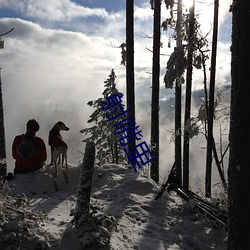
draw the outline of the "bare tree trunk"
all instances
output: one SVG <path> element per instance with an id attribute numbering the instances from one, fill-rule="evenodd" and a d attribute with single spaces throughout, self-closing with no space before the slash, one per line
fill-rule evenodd
<path id="1" fill-rule="evenodd" d="M 0 73 L 0 176 L 5 177 L 7 173 L 7 167 L 6 152 L 5 135 L 4 118 L 3 102 L 2 95 L 2 87 L 1 74 L 1 70 Z"/>
<path id="2" fill-rule="evenodd" d="M 126 52 L 127 50 L 126 56 L 127 54 L 126 61 L 126 87 L 127 109 L 129 109 L 128 115 L 130 116 L 135 123 L 135 103 L 134 76 L 134 1 L 132 0 L 126 0 Z M 133 152 L 135 152 L 134 148 L 136 144 L 136 140 L 133 136 L 132 141 L 129 145 Z"/>
<path id="3" fill-rule="evenodd" d="M 6 149 L 5 136 L 4 117 L 3 103 L 2 94 L 2 86 L 1 71 L 1 67 L 0 70 L 0 176 L 5 177 L 7 174 L 7 168 Z M 8 34 L 14 30 L 14 28 L 12 28 L 12 29 L 4 33 L 0 34 L 0 37 Z M 2 47 L 0 49 L 3 49 L 4 47 L 2 43 Z M 3 41 L 1 42 L 3 43 Z"/>
<path id="4" fill-rule="evenodd" d="M 250 249 L 250 175 L 250 128 L 250 109 L 249 100 L 250 86 L 249 82 L 250 76 L 250 65 L 249 61 L 250 55 L 250 35 L 249 31 L 250 23 L 250 17 L 249 13 L 250 7 L 250 0 L 234 0 L 231 7 L 232 9 L 232 43 L 231 50 L 232 54 L 231 69 L 232 82 L 230 128 L 230 152 L 228 173 L 229 183 L 228 212 L 228 250 L 246 250 Z"/>
<path id="5" fill-rule="evenodd" d="M 154 25 L 153 48 L 153 57 L 152 88 L 152 92 L 151 115 L 151 152 L 154 158 L 154 159 L 151 163 L 150 174 L 151 178 L 157 183 L 159 183 L 159 88 L 160 66 L 160 31 L 161 9 L 161 0 L 155 0 L 154 5 Z"/>
<path id="6" fill-rule="evenodd" d="M 77 191 L 77 200 L 76 207 L 74 213 L 74 218 L 76 233 L 82 246 L 82 249 L 99 249 L 110 241 L 111 235 L 116 223 L 115 218 L 99 213 L 99 216 L 97 216 L 97 212 L 90 211 L 90 201 L 92 183 L 92 179 L 94 170 L 95 150 L 95 146 L 93 142 L 87 142 L 82 167 L 80 171 L 79 185 Z M 92 205 L 91 209 L 94 210 Z"/>
<path id="7" fill-rule="evenodd" d="M 182 117 L 181 110 L 181 97 L 182 93 L 181 89 L 182 87 L 178 80 L 176 80 L 175 97 L 175 155 L 176 169 L 176 173 L 178 178 L 181 182 L 182 184 L 182 166 L 181 137 L 181 115 Z M 177 47 L 182 46 L 182 38 L 181 34 L 182 20 L 182 0 L 178 0 L 177 15 L 176 34 L 177 32 Z"/>
<path id="8" fill-rule="evenodd" d="M 211 197 L 211 185 L 212 165 L 212 161 L 213 139 L 213 128 L 214 106 L 214 98 L 215 86 L 216 64 L 217 47 L 218 25 L 218 18 L 219 4 L 219 0 L 215 0 L 214 3 L 214 20 L 213 29 L 212 50 L 211 60 L 210 79 L 209 97 L 208 118 L 208 127 L 207 144 L 207 148 L 206 167 L 205 188 L 205 193 L 207 197 Z"/>
<path id="9" fill-rule="evenodd" d="M 212 148 L 215 161 L 220 177 L 225 191 L 227 192 L 227 185 L 225 177 L 220 163 L 218 155 L 216 148 L 215 142 L 213 137 L 213 142 L 212 147 L 214 148 Z"/>
<path id="10" fill-rule="evenodd" d="M 187 58 L 188 62 L 187 72 L 186 79 L 186 92 L 185 111 L 185 128 L 189 126 L 190 122 L 191 99 L 192 87 L 193 58 L 193 47 L 194 23 L 194 18 L 195 0 L 193 0 L 193 5 L 190 7 L 189 12 L 190 12 L 189 19 L 189 43 L 188 54 Z M 189 187 L 189 141 L 190 143 L 189 133 L 187 129 L 185 129 L 184 132 L 183 153 L 183 185 L 188 191 Z"/>
<path id="11" fill-rule="evenodd" d="M 81 170 L 77 192 L 77 201 L 74 216 L 75 224 L 76 228 L 78 228 L 87 222 L 88 222 L 89 218 L 89 208 L 91 191 L 92 183 L 92 178 L 94 170 L 95 149 L 95 145 L 91 142 L 87 142 L 86 145 L 85 149 L 85 153 Z"/>

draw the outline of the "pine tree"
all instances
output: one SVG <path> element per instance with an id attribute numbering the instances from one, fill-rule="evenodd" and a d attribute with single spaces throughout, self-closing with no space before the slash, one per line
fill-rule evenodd
<path id="1" fill-rule="evenodd" d="M 171 30 L 175 33 L 170 33 L 168 47 L 171 47 L 171 40 L 173 37 L 176 41 L 176 46 L 167 63 L 166 72 L 164 79 L 166 88 L 173 88 L 176 84 L 175 99 L 175 149 L 176 173 L 179 179 L 183 180 L 183 184 L 187 189 L 189 185 L 189 141 L 193 136 L 193 132 L 189 130 L 193 127 L 192 123 L 193 117 L 190 116 L 192 91 L 192 73 L 193 67 L 203 70 L 205 95 L 207 94 L 206 79 L 206 71 L 205 62 L 209 57 L 206 55 L 208 43 L 206 37 L 203 37 L 200 31 L 200 25 L 194 15 L 194 0 L 193 5 L 190 9 L 191 13 L 182 13 L 182 1 L 177 1 L 177 12 L 175 12 L 173 8 L 176 1 L 169 0 L 171 1 L 165 1 L 166 8 L 170 10 L 170 17 L 165 20 L 162 24 L 163 29 L 167 31 Z M 185 81 L 184 74 L 187 68 L 186 83 L 185 118 L 184 117 L 185 125 L 183 130 L 181 126 L 181 116 L 182 112 L 181 107 L 181 92 L 182 88 L 181 86 Z M 182 132 L 184 132 L 183 149 L 183 173 L 181 164 L 182 158 L 181 149 L 182 149 L 181 145 L 182 137 L 181 139 Z"/>
<path id="2" fill-rule="evenodd" d="M 100 165 L 107 163 L 113 163 L 117 164 L 125 162 L 125 155 L 121 146 L 119 143 L 119 139 L 117 135 L 113 126 L 125 118 L 119 117 L 114 120 L 109 120 L 106 116 L 112 117 L 114 115 L 114 111 L 115 107 L 108 110 L 103 110 L 102 107 L 101 101 L 106 102 L 106 98 L 114 95 L 119 93 L 119 96 L 125 96 L 117 90 L 115 80 L 116 76 L 114 70 L 112 69 L 108 79 L 104 83 L 105 90 L 102 92 L 103 97 L 93 101 L 89 101 L 87 104 L 96 110 L 90 115 L 90 119 L 86 122 L 91 123 L 95 123 L 95 125 L 89 128 L 83 128 L 80 132 L 91 136 L 83 140 L 83 142 L 94 142 L 96 146 L 96 163 Z M 120 105 L 124 108 L 123 104 Z"/>

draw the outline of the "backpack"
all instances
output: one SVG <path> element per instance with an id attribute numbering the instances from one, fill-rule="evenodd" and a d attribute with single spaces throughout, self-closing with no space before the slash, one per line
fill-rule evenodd
<path id="1" fill-rule="evenodd" d="M 34 137 L 33 137 L 22 135 L 22 139 L 20 144 L 18 148 L 17 147 L 17 152 L 21 159 L 26 160 L 30 160 L 34 154 L 35 152 L 35 142 L 36 138 Z"/>

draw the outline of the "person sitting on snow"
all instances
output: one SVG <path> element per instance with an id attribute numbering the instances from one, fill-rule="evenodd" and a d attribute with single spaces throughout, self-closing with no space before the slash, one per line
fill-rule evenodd
<path id="1" fill-rule="evenodd" d="M 15 138 L 12 145 L 12 155 L 15 160 L 14 174 L 24 174 L 36 171 L 43 167 L 45 160 L 46 162 L 47 156 L 46 147 L 44 142 L 42 138 L 36 136 L 36 132 L 38 131 L 40 127 L 37 121 L 32 119 L 27 122 L 26 129 L 27 127 L 26 134 L 18 135 Z"/>

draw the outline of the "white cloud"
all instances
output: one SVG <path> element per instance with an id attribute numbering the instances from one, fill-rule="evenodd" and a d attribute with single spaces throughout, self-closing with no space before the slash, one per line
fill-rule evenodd
<path id="1" fill-rule="evenodd" d="M 149 3 L 147 4 L 145 4 L 142 6 L 141 7 L 137 6 L 134 7 L 134 15 L 135 19 L 142 20 L 140 21 L 151 20 L 152 18 L 153 11 L 150 7 L 149 9 L 150 5 Z"/>
<path id="2" fill-rule="evenodd" d="M 30 17 L 37 19 L 42 19 L 48 21 L 68 21 L 74 18 L 96 16 L 105 18 L 109 16 L 105 9 L 99 8 L 91 9 L 77 4 L 69 0 L 51 0 L 43 1 L 31 0 L 23 1 L 11 0 L 3 1 L 0 5 L 1 8 L 5 7 L 13 10 L 17 12 L 21 13 L 25 16 Z"/>
<path id="3" fill-rule="evenodd" d="M 206 35 L 209 31 L 211 35 L 212 33 L 213 26 L 214 10 L 214 1 L 201 2 L 197 1 L 196 0 L 196 5 L 195 7 L 196 13 L 198 16 L 198 20 L 200 23 L 202 27 L 203 31 L 203 35 Z M 219 14 L 218 18 L 219 23 L 219 27 L 230 14 L 229 12 L 229 8 L 232 1 L 230 0 L 222 0 L 224 1 L 219 1 Z"/>
<path id="4" fill-rule="evenodd" d="M 0 4 L 0 8 L 7 7 L 21 13 L 22 17 L 33 17 L 32 22 L 13 18 L 4 18 L 0 19 L 1 32 L 14 27 L 14 31 L 4 37 L 6 47 L 0 51 L 3 87 L 3 97 L 4 103 L 8 158 L 11 159 L 10 150 L 13 137 L 18 133 L 24 132 L 27 120 L 34 117 L 40 122 L 41 126 L 40 136 L 47 140 L 47 134 L 49 129 L 56 121 L 61 120 L 65 121 L 71 129 L 69 134 L 65 134 L 66 139 L 74 141 L 71 147 L 81 145 L 82 137 L 78 132 L 85 124 L 93 110 L 86 105 L 87 101 L 99 98 L 103 90 L 103 83 L 107 78 L 112 68 L 114 68 L 117 76 L 117 85 L 120 91 L 125 93 L 125 67 L 120 65 L 121 58 L 120 49 L 112 48 L 111 43 L 118 46 L 125 41 L 125 11 L 108 13 L 103 9 L 90 9 L 79 6 L 67 0 L 61 1 L 49 1 L 51 4 L 46 4 L 42 1 L 26 1 L 2 0 Z M 135 68 L 136 100 L 151 100 L 151 89 L 152 53 L 145 48 L 152 49 L 152 39 L 144 37 L 152 35 L 152 27 L 153 13 L 148 3 L 135 8 Z M 228 54 L 228 47 L 222 42 L 218 47 L 220 51 L 219 67 L 220 76 L 226 79 L 228 75 L 228 69 L 222 64 L 231 60 Z M 203 88 L 202 73 L 195 73 L 194 79 L 196 80 L 194 89 Z M 165 54 L 169 54 L 166 44 L 167 40 L 163 32 L 162 39 L 164 46 L 161 52 Z M 161 72 L 163 76 L 168 57 L 161 57 Z M 161 88 L 162 96 L 167 95 L 167 90 Z M 84 22 L 78 18 L 91 17 Z M 92 17 L 99 17 L 98 21 L 92 21 Z M 148 131 L 142 131 L 145 135 Z"/>
<path id="5" fill-rule="evenodd" d="M 0 20 L 3 28 L 10 27 L 14 27 L 14 31 L 5 37 L 5 48 L 0 51 L 1 55 L 1 61 L 3 88 L 3 95 L 5 114 L 5 119 L 8 149 L 8 154 L 10 159 L 10 148 L 13 137 L 20 129 L 25 128 L 26 121 L 33 117 L 37 118 L 41 124 L 41 133 L 46 141 L 47 133 L 46 129 L 58 120 L 64 120 L 72 127 L 76 128 L 74 134 L 78 138 L 75 140 L 81 144 L 82 136 L 78 133 L 83 127 L 86 121 L 93 110 L 89 110 L 86 104 L 89 100 L 93 100 L 100 97 L 103 90 L 103 83 L 107 78 L 112 68 L 114 68 L 118 76 L 117 81 L 118 88 L 124 89 L 124 81 L 118 72 L 124 72 L 125 68 L 120 65 L 120 51 L 109 46 L 107 40 L 101 37 L 89 37 L 81 33 L 71 32 L 59 30 L 45 29 L 36 24 L 18 19 L 13 19 L 5 18 Z M 57 110 L 63 109 L 72 112 L 73 118 L 69 119 L 69 115 Z"/>

